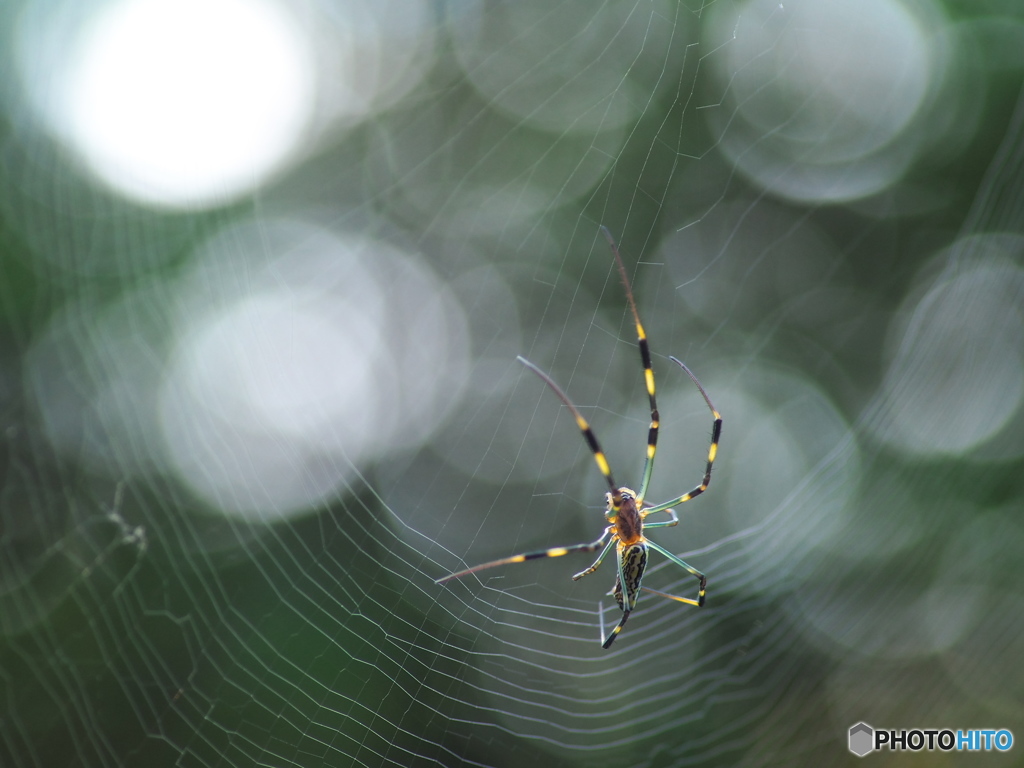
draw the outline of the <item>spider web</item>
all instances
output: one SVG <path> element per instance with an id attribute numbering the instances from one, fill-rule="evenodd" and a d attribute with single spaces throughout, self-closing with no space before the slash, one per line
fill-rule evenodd
<path id="1" fill-rule="evenodd" d="M 111 152 L 80 140 L 81 118 L 55 120 L 60 92 L 44 75 L 116 5 L 24 2 L 5 9 L 2 158 L 3 480 L 0 501 L 0 763 L 6 766 L 627 765 L 839 765 L 849 726 L 1024 729 L 1021 473 L 1024 450 L 1024 237 L 1020 205 L 1024 18 L 1014 3 L 855 2 L 601 2 L 308 4 L 293 22 L 308 50 L 310 117 L 278 159 L 240 173 L 205 156 L 194 179 L 173 164 L 104 166 Z M 551 374 L 592 424 L 620 485 L 640 483 L 649 415 L 631 318 L 601 224 L 618 239 L 651 345 L 662 426 L 649 502 L 677 497 L 701 479 L 712 420 L 694 384 L 666 359 L 676 355 L 698 375 L 725 421 L 709 492 L 678 508 L 680 523 L 650 536 L 708 575 L 707 605 L 699 611 L 646 593 L 610 651 L 599 647 L 600 627 L 616 623 L 612 562 L 574 584 L 588 554 L 496 568 L 438 586 L 440 576 L 513 553 L 593 541 L 603 528 L 603 483 L 567 409 L 514 358 L 520 353 Z M 695 579 L 652 553 L 645 586 L 692 597 Z M 242 106 L 196 118 L 204 140 Z"/>

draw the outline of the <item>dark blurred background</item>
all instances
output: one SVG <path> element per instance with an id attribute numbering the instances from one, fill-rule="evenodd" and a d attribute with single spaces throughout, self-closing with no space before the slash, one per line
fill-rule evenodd
<path id="1" fill-rule="evenodd" d="M 1024 100 L 1024 10 L 1016 0 L 800 0 L 781 2 L 338 2 L 331 0 L 13 0 L 0 8 L 0 420 L 0 766 L 683 766 L 852 766 L 846 730 L 860 720 L 879 728 L 1007 729 L 1024 739 Z M 603 526 L 603 482 L 566 408 L 514 358 L 520 353 L 553 375 L 596 429 L 620 485 L 640 484 L 649 414 L 631 316 L 601 224 L 617 238 L 652 347 L 662 429 L 649 502 L 677 497 L 700 480 L 712 422 L 701 396 L 668 356 L 686 361 L 726 420 L 710 491 L 678 509 L 681 524 L 650 535 L 708 575 L 708 603 L 701 611 L 646 594 L 611 651 L 600 649 L 600 627 L 616 621 L 611 564 L 573 584 L 588 555 L 517 564 L 436 586 L 446 573 L 517 552 L 595 540 Z M 1005 752 L 870 755 L 873 765 L 1019 765 L 1020 745 Z M 645 585 L 690 596 L 690 575 L 653 554 Z"/>

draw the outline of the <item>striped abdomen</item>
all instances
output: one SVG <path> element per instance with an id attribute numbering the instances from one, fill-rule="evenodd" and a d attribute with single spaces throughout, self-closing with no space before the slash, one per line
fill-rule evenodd
<path id="1" fill-rule="evenodd" d="M 626 593 L 629 610 L 634 609 L 647 561 L 647 545 L 643 543 L 637 543 L 621 548 L 622 569 L 622 575 L 625 580 Z M 613 593 L 614 597 L 620 609 L 626 610 L 623 600 L 622 582 L 617 575 Z"/>

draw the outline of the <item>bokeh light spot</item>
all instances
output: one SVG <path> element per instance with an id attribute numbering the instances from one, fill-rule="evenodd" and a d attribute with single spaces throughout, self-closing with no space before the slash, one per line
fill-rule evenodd
<path id="1" fill-rule="evenodd" d="M 1024 270 L 998 254 L 996 239 L 977 238 L 960 243 L 947 253 L 964 257 L 947 261 L 948 267 L 926 284 L 926 289 L 908 297 L 895 344 L 895 352 L 884 381 L 882 416 L 873 420 L 875 432 L 883 440 L 913 453 L 924 455 L 963 454 L 995 436 L 1017 415 L 1024 400 L 1024 358 L 1021 346 L 1024 324 L 1019 304 L 1024 293 Z"/>
<path id="2" fill-rule="evenodd" d="M 200 253 L 193 273 L 181 284 L 178 341 L 161 394 L 160 421 L 172 471 L 210 504 L 226 512 L 265 519 L 295 514 L 334 492 L 358 472 L 358 467 L 388 452 L 413 449 L 442 423 L 461 391 L 468 345 L 465 318 L 449 289 L 410 254 L 382 242 L 334 232 L 301 221 L 281 219 L 240 225 L 211 240 Z"/>
<path id="3" fill-rule="evenodd" d="M 928 5 L 920 2 L 914 12 L 897 0 L 820 0 L 780 4 L 770 0 L 751 0 L 740 4 L 712 5 L 708 28 L 709 42 L 727 42 L 727 55 L 717 60 L 716 77 L 727 95 L 721 106 L 707 111 L 715 133 L 721 135 L 720 147 L 738 167 L 759 185 L 785 197 L 803 200 L 849 200 L 875 193 L 897 180 L 914 154 L 908 147 L 888 152 L 918 115 L 942 74 L 942 49 L 928 27 Z"/>
<path id="4" fill-rule="evenodd" d="M 298 142 L 310 117 L 314 76 L 301 29 L 282 5 L 268 0 L 122 0 L 100 9 L 83 29 L 64 65 L 58 130 L 100 178 L 123 193 L 148 202 L 174 206 L 195 205 L 226 199 L 249 190 L 282 163 Z"/>

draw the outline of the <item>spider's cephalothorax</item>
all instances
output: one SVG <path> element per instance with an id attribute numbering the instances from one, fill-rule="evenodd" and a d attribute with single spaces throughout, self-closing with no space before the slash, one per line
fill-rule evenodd
<path id="1" fill-rule="evenodd" d="M 516 358 L 543 380 L 571 412 L 608 486 L 605 515 L 608 524 L 601 536 L 594 542 L 519 554 L 466 569 L 436 580 L 440 583 L 492 567 L 541 558 L 562 556 L 572 552 L 601 551 L 593 565 L 571 577 L 577 580 L 595 571 L 614 546 L 616 552 L 617 572 L 612 594 L 622 612 L 622 618 L 606 637 L 602 621 L 601 641 L 604 648 L 609 648 L 635 607 L 640 590 L 698 607 L 704 606 L 706 579 L 703 574 L 644 535 L 645 529 L 676 526 L 678 519 L 673 507 L 697 497 L 707 489 L 721 434 L 722 418 L 699 381 L 682 362 L 674 357 L 669 358 L 683 369 L 698 388 L 713 416 L 712 434 L 703 480 L 689 492 L 662 504 L 646 506 L 644 500 L 652 475 L 660 421 L 656 403 L 654 378 L 649 348 L 619 251 L 609 231 L 600 227 L 614 254 L 636 329 L 651 413 L 645 464 L 639 492 L 615 485 L 608 462 L 588 422 L 551 378 L 531 362 L 521 357 Z M 697 578 L 699 585 L 697 599 L 672 595 L 641 586 L 649 549 L 653 549 Z M 646 522 L 647 516 L 664 512 L 670 519 L 657 522 Z"/>
<path id="2" fill-rule="evenodd" d="M 631 544 L 642 539 L 643 517 L 637 507 L 636 492 L 626 487 L 622 487 L 618 489 L 620 497 L 617 508 L 615 497 L 610 493 L 606 494 L 606 519 L 615 526 L 615 532 L 618 540 L 625 544 Z"/>

